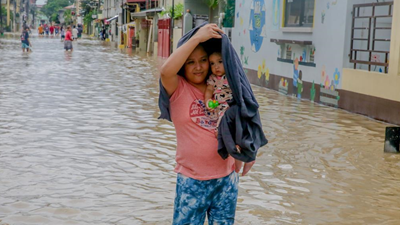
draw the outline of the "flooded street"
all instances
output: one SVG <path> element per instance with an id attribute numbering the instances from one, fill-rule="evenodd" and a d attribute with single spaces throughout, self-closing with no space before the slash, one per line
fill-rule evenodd
<path id="1" fill-rule="evenodd" d="M 156 59 L 125 52 L 97 40 L 84 39 L 74 43 L 74 52 L 64 52 L 62 42 L 57 38 L 38 38 L 34 33 L 31 41 L 33 45 L 33 53 L 22 53 L 18 36 L 7 35 L 0 39 L 0 225 L 41 224 L 59 225 L 64 224 L 171 224 L 176 175 L 173 171 L 176 142 L 174 127 L 168 121 L 158 120 L 158 72 Z M 252 86 L 259 102 L 263 128 L 270 143 L 259 151 L 257 161 L 249 175 L 240 178 L 240 190 L 235 224 L 400 224 L 400 155 L 383 153 L 384 129 L 389 125 L 344 111 L 281 95 L 277 92 Z"/>

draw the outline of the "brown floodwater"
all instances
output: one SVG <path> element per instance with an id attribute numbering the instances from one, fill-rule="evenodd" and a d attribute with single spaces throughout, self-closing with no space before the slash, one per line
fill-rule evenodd
<path id="1" fill-rule="evenodd" d="M 162 60 L 121 50 L 97 40 L 83 39 L 74 44 L 74 53 L 63 52 L 63 43 L 57 38 L 39 38 L 32 34 L 33 53 L 22 53 L 18 35 L 6 35 L 0 39 L 0 225 L 45 224 L 171 224 L 176 175 L 173 171 L 176 142 L 175 132 L 172 123 L 158 119 L 158 76 L 157 67 Z M 259 150 L 257 161 L 249 175 L 240 178 L 240 190 L 235 224 L 400 224 L 400 155 L 383 153 L 384 128 L 390 125 L 355 114 L 282 95 L 277 92 L 254 86 L 254 92 L 260 105 L 260 112 L 265 133 L 270 143 Z"/>

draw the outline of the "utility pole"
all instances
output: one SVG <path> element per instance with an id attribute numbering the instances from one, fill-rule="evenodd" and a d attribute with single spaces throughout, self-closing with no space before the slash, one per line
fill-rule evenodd
<path id="1" fill-rule="evenodd" d="M 173 37 L 174 21 L 174 0 L 172 0 L 172 5 L 171 16 L 171 20 L 170 35 L 170 54 L 172 54 L 173 50 Z"/>
<path id="2" fill-rule="evenodd" d="M 3 25 L 2 11 L 1 0 L 0 1 L 0 35 L 3 35 L 3 26 L 2 23 Z"/>
<path id="3" fill-rule="evenodd" d="M 10 24 L 10 0 L 7 0 L 7 26 L 11 25 Z"/>
<path id="4" fill-rule="evenodd" d="M 17 11 L 16 13 L 17 9 L 17 4 L 16 0 L 13 0 L 13 32 L 16 32 L 16 19 L 17 21 L 16 17 L 17 19 L 16 15 Z"/>
<path id="5" fill-rule="evenodd" d="M 25 26 L 28 27 L 29 25 L 27 24 L 29 20 L 29 5 L 30 7 L 29 3 L 30 1 L 28 0 L 24 0 L 26 1 L 25 14 L 26 14 L 25 21 Z M 24 27 L 23 29 L 25 29 Z"/>

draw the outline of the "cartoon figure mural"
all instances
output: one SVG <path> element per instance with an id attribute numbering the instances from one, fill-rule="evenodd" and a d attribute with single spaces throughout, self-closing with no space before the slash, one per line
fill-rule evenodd
<path id="1" fill-rule="evenodd" d="M 266 37 L 266 12 L 264 0 L 252 0 L 251 5 L 250 18 L 249 31 L 250 35 L 251 47 L 252 51 L 257 52 L 259 51 L 263 42 L 264 37 Z"/>
<path id="2" fill-rule="evenodd" d="M 300 99 L 301 99 L 301 95 L 303 91 L 303 85 L 302 76 L 302 72 L 300 69 L 298 78 L 297 83 L 297 98 Z"/>
<path id="3" fill-rule="evenodd" d="M 297 57 L 294 61 L 293 68 L 293 88 L 292 90 L 294 91 L 292 93 L 295 97 L 297 92 L 297 87 L 299 75 L 299 69 L 298 71 L 299 61 Z"/>

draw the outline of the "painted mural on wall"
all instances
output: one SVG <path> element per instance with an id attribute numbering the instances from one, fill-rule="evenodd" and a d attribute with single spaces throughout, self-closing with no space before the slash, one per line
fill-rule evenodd
<path id="1" fill-rule="evenodd" d="M 321 12 L 321 24 L 324 24 L 325 20 L 325 17 L 331 7 L 332 6 L 336 6 L 338 2 L 338 0 L 330 0 L 332 1 L 328 1 L 326 4 L 326 12 L 324 8 Z"/>
<path id="2" fill-rule="evenodd" d="M 340 98 L 337 89 L 341 88 L 341 67 L 336 66 L 343 64 L 343 52 L 334 47 L 340 45 L 342 35 L 337 35 L 337 30 L 342 30 L 341 27 L 345 22 L 335 16 L 346 8 L 348 4 L 344 1 L 328 0 L 316 1 L 314 12 L 315 33 L 309 34 L 299 34 L 295 32 L 282 32 L 281 27 L 281 18 L 284 13 L 284 7 L 283 0 L 236 0 L 235 29 L 232 35 L 233 44 L 240 55 L 243 67 L 247 70 L 252 71 L 251 76 L 257 76 L 258 84 L 269 87 L 278 88 L 279 92 L 285 95 L 289 94 L 296 98 L 308 98 L 312 101 L 316 100 L 320 102 L 320 98 L 332 105 L 336 106 Z M 293 43 L 283 42 L 271 42 L 270 39 L 281 40 L 293 40 Z M 298 41 L 312 41 L 312 44 L 303 44 Z M 276 75 L 284 78 L 275 80 Z M 320 52 L 316 54 L 316 46 Z M 328 45 L 325 40 L 330 40 Z M 273 81 L 278 83 L 269 84 Z"/>
<path id="3" fill-rule="evenodd" d="M 279 89 L 278 91 L 283 94 L 286 95 L 287 95 L 288 91 L 288 83 L 287 79 L 281 78 L 279 85 Z"/>
<path id="4" fill-rule="evenodd" d="M 269 79 L 270 75 L 269 72 L 269 68 L 266 67 L 266 61 L 265 59 L 261 62 L 263 63 L 259 65 L 258 68 L 257 74 L 260 81 L 262 85 L 263 86 L 267 87 L 269 83 Z"/>
<path id="5" fill-rule="evenodd" d="M 263 42 L 264 37 L 266 37 L 266 10 L 264 0 L 252 0 L 251 5 L 250 15 L 249 30 L 252 51 L 257 52 L 259 51 Z"/>
<path id="6" fill-rule="evenodd" d="M 323 104 L 329 105 L 337 107 L 340 99 L 339 93 L 336 90 L 340 83 L 340 78 L 341 78 L 339 69 L 335 67 L 335 71 L 333 73 L 332 77 L 331 77 L 327 74 L 325 70 L 325 66 L 322 67 L 321 76 L 320 99 L 320 102 Z"/>

